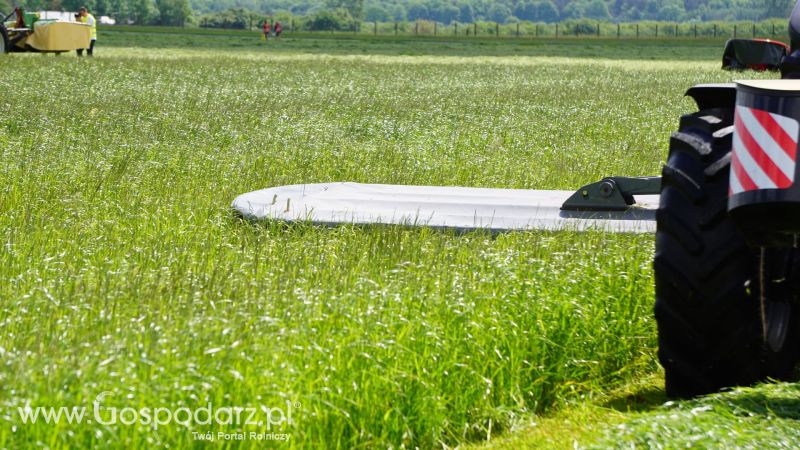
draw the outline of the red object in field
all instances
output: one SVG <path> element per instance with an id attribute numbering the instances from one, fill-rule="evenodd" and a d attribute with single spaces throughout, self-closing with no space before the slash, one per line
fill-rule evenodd
<path id="1" fill-rule="evenodd" d="M 23 8 L 17 7 L 15 9 L 16 19 L 15 24 L 15 28 L 26 28 L 26 26 L 24 18 L 24 13 L 22 9 Z"/>
<path id="2" fill-rule="evenodd" d="M 779 70 L 782 58 L 788 54 L 789 50 L 789 46 L 781 42 L 768 39 L 731 39 L 727 41 L 724 52 L 722 66 L 724 69 L 739 70 L 749 69 L 758 71 L 773 70 Z"/>

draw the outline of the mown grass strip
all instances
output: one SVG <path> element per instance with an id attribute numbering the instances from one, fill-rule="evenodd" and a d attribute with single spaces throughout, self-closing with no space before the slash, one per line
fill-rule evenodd
<path id="1" fill-rule="evenodd" d="M 669 402 L 664 406 L 648 412 L 637 414 L 607 432 L 594 448 L 797 448 L 800 443 L 800 385 L 789 383 L 779 384 L 766 384 L 750 388 L 740 388 L 733 391 L 684 402 Z"/>

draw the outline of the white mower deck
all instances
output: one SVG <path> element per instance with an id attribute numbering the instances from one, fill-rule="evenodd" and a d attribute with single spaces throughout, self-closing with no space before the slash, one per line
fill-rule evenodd
<path id="1" fill-rule="evenodd" d="M 548 191 L 534 190 L 364 184 L 345 182 L 296 185 L 269 188 L 240 195 L 233 202 L 232 207 L 245 218 L 253 220 L 275 220 L 289 222 L 308 222 L 324 225 L 353 224 L 392 224 L 453 229 L 464 231 L 482 229 L 498 232 L 517 230 L 594 230 L 625 233 L 655 233 L 655 211 L 659 202 L 659 195 L 637 195 L 635 204 L 622 211 L 586 211 L 562 210 L 562 204 L 575 193 L 571 191 Z"/>

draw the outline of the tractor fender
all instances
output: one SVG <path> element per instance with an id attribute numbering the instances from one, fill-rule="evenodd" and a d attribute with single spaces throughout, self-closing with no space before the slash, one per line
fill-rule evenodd
<path id="1" fill-rule="evenodd" d="M 688 89 L 685 95 L 693 98 L 697 104 L 699 110 L 723 107 L 728 108 L 734 108 L 736 100 L 736 84 L 732 83 L 723 83 L 721 84 L 700 84 Z"/>

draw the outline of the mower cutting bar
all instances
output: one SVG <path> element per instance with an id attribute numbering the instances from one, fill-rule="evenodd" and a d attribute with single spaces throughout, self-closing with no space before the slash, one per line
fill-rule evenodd
<path id="1" fill-rule="evenodd" d="M 268 219 L 289 222 L 308 222 L 324 225 L 355 224 L 392 224 L 453 229 L 464 231 L 481 229 L 499 232 L 518 230 L 594 230 L 625 233 L 650 233 L 655 231 L 655 210 L 658 205 L 658 195 L 636 195 L 636 203 L 623 210 L 562 210 L 562 206 L 574 193 L 570 191 L 542 191 L 532 190 L 366 184 L 340 182 L 273 187 L 241 195 L 234 200 L 232 207 L 245 218 L 253 220 Z"/>

